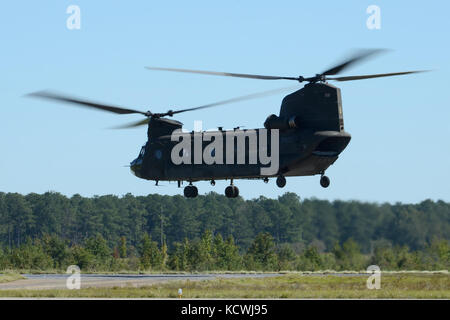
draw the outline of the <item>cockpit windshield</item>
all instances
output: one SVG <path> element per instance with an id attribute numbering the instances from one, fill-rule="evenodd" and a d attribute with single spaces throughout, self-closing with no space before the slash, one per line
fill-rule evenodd
<path id="1" fill-rule="evenodd" d="M 140 153 L 139 151 L 138 159 L 143 159 L 145 154 L 145 150 L 147 146 L 147 144 L 144 144 L 142 147 Z"/>
<path id="2" fill-rule="evenodd" d="M 130 164 L 130 168 L 133 174 L 137 176 L 137 177 L 141 177 L 142 164 L 143 164 L 145 152 L 146 152 L 146 145 L 143 145 L 141 149 L 137 158 L 133 160 Z"/>
<path id="3" fill-rule="evenodd" d="M 139 154 L 138 158 L 143 158 L 145 154 L 146 149 L 146 145 L 143 145 Z"/>

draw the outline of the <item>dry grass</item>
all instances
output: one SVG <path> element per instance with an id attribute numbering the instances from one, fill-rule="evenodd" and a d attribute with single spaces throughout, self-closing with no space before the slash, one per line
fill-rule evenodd
<path id="1" fill-rule="evenodd" d="M 220 279 L 201 281 L 172 281 L 139 288 L 129 287 L 97 288 L 89 288 L 77 290 L 0 290 L 0 297 L 79 297 L 102 298 L 177 298 L 178 289 L 183 288 L 183 298 L 318 298 L 417 298 L 450 299 L 450 276 L 446 274 L 405 274 L 381 275 L 381 290 L 367 290 L 366 285 L 367 276 L 355 275 L 336 276 L 332 275 L 311 275 L 289 274 L 276 277 Z"/>
<path id="2" fill-rule="evenodd" d="M 23 279 L 25 279 L 26 278 L 21 275 L 16 273 L 3 273 L 5 274 L 0 274 L 0 283 L 4 283 L 13 281 Z"/>

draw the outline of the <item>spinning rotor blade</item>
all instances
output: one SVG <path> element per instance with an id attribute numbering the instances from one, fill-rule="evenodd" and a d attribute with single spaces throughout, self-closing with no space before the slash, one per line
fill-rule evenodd
<path id="1" fill-rule="evenodd" d="M 249 74 L 236 73 L 220 72 L 212 71 L 196 70 L 173 68 L 149 67 L 145 67 L 150 70 L 154 70 L 176 72 L 193 73 L 211 75 L 224 76 L 244 78 L 259 79 L 268 80 L 295 80 L 301 82 L 306 81 L 310 82 L 325 81 L 324 76 L 329 75 L 335 75 L 339 73 L 353 65 L 375 54 L 380 53 L 387 50 L 381 49 L 371 49 L 360 51 L 349 58 L 345 60 L 341 63 L 327 70 L 320 74 L 314 75 L 316 76 L 306 78 L 302 76 L 294 77 L 261 75 Z"/>
<path id="2" fill-rule="evenodd" d="M 346 69 L 352 65 L 362 61 L 370 56 L 386 51 L 385 49 L 369 49 L 371 50 L 367 50 L 359 51 L 359 53 L 355 54 L 350 58 L 335 66 L 329 69 L 322 73 L 320 74 L 323 75 L 335 75 Z"/>
<path id="3" fill-rule="evenodd" d="M 134 122 L 127 124 L 119 126 L 117 126 L 110 129 L 126 129 L 138 127 L 143 125 L 147 125 L 149 123 L 150 119 L 151 118 L 147 118 L 145 119 L 140 121 Z"/>
<path id="4" fill-rule="evenodd" d="M 175 114 L 202 109 L 228 104 L 235 103 L 241 101 L 253 99 L 262 97 L 278 93 L 284 91 L 293 89 L 297 89 L 297 86 L 290 86 L 257 93 L 241 96 L 221 101 L 209 104 L 196 107 L 177 110 L 173 111 L 171 110 L 165 113 L 155 113 L 154 116 L 157 117 L 172 116 Z M 132 123 L 117 127 L 114 127 L 114 129 L 119 129 L 132 128 L 137 127 L 143 125 L 147 125 L 151 119 L 145 119 L 140 121 Z"/>
<path id="5" fill-rule="evenodd" d="M 175 72 L 194 73 L 211 75 L 224 76 L 244 78 L 258 79 L 269 80 L 299 80 L 299 78 L 297 77 L 271 76 L 262 75 L 246 74 L 237 73 L 219 72 L 213 71 L 193 70 L 185 69 L 171 68 L 149 67 L 145 67 L 150 70 L 168 71 Z"/>
<path id="6" fill-rule="evenodd" d="M 65 95 L 55 93 L 48 91 L 40 91 L 32 93 L 25 96 L 42 98 L 61 102 L 70 103 L 85 107 L 97 109 L 114 113 L 119 114 L 141 114 L 147 116 L 151 116 L 152 114 L 150 111 L 146 112 L 130 109 L 109 105 L 99 103 L 80 99 L 72 97 Z"/>
<path id="7" fill-rule="evenodd" d="M 235 103 L 241 101 L 253 99 L 262 97 L 278 93 L 284 91 L 292 89 L 297 89 L 297 87 L 289 86 L 291 87 L 285 87 L 271 90 L 252 94 L 237 97 L 217 102 L 201 106 L 190 108 L 174 111 L 171 112 L 171 114 L 175 114 L 190 111 L 208 108 L 226 104 Z"/>
<path id="8" fill-rule="evenodd" d="M 415 73 L 427 72 L 429 70 L 421 70 L 417 71 L 413 71 L 401 72 L 394 73 L 374 74 L 369 75 L 349 76 L 330 78 L 325 78 L 328 80 L 344 81 L 348 81 L 366 79 L 382 77 L 386 77 L 393 76 L 410 74 Z"/>

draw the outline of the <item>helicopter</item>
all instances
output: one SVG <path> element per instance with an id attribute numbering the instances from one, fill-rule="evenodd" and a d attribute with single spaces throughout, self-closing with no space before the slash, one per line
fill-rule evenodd
<path id="1" fill-rule="evenodd" d="M 323 72 L 310 77 L 299 76 L 295 77 L 261 75 L 172 68 L 145 67 L 149 70 L 190 73 L 264 80 L 289 80 L 307 84 L 301 88 L 285 96 L 282 101 L 278 116 L 271 113 L 264 122 L 264 128 L 244 130 L 237 127 L 232 130 L 225 130 L 221 127 L 214 131 L 201 131 L 183 132 L 182 123 L 169 117 L 185 112 L 194 111 L 261 97 L 277 93 L 288 88 L 282 88 L 238 97 L 200 106 L 157 113 L 132 109 L 91 101 L 49 91 L 39 91 L 27 95 L 119 114 L 141 114 L 145 119 L 117 128 L 131 128 L 147 125 L 147 141 L 142 147 L 137 157 L 130 164 L 131 173 L 140 178 L 155 181 L 157 186 L 160 181 L 176 181 L 179 188 L 187 181 L 183 194 L 188 198 L 195 198 L 198 194 L 198 189 L 193 183 L 200 181 L 209 181 L 214 186 L 217 180 L 229 180 L 230 184 L 225 189 L 226 198 L 235 198 L 239 196 L 239 190 L 233 181 L 239 179 L 259 179 L 267 183 L 270 178 L 276 178 L 276 185 L 282 189 L 286 184 L 286 177 L 320 175 L 320 185 L 326 189 L 330 184 L 330 178 L 325 175 L 326 170 L 335 162 L 351 140 L 351 135 L 344 130 L 344 123 L 341 93 L 339 88 L 328 83 L 328 81 L 349 81 L 403 75 L 422 72 L 424 70 L 389 73 L 348 76 L 336 76 L 348 67 L 384 50 L 380 49 L 372 49 L 359 52 Z"/>

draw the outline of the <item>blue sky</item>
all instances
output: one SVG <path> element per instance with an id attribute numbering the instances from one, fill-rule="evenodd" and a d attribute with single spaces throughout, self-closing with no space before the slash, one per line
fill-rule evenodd
<path id="1" fill-rule="evenodd" d="M 146 138 L 146 127 L 129 130 L 110 130 L 106 128 L 141 119 L 132 115 L 121 116 L 42 101 L 23 98 L 23 94 L 44 89 L 52 89 L 83 97 L 144 110 L 165 111 L 170 108 L 196 106 L 240 95 L 291 85 L 285 81 L 264 81 L 148 71 L 143 66 L 174 67 L 287 76 L 313 75 L 338 62 L 355 48 L 388 48 L 392 51 L 346 71 L 343 75 L 390 72 L 423 69 L 434 70 L 424 74 L 334 84 L 341 87 L 346 131 L 352 134 L 352 141 L 335 164 L 327 172 L 332 184 L 328 189 L 321 189 L 318 176 L 289 178 L 285 189 L 276 188 L 275 182 L 237 181 L 241 195 L 248 199 L 262 195 L 273 198 L 289 190 L 305 197 L 386 202 L 418 202 L 428 198 L 449 201 L 450 128 L 449 67 L 449 2 L 421 2 L 376 0 L 368 1 L 132 1 L 17 1 L 3 2 L 0 12 L 1 57 L 0 94 L 0 191 L 21 193 L 57 191 L 69 196 L 76 193 L 87 196 L 107 194 L 123 195 L 128 192 L 138 195 L 152 193 L 181 194 L 175 183 L 156 188 L 152 182 L 138 179 L 124 166 L 136 157 Z M 244 126 L 248 128 L 261 127 L 268 114 L 278 113 L 283 93 L 275 96 L 179 115 L 187 130 L 193 130 L 194 120 L 202 120 L 204 128 Z M 368 30 L 366 8 L 373 3 L 381 8 L 381 30 Z M 67 30 L 68 5 L 78 5 L 81 10 L 81 30 Z M 222 193 L 227 183 L 219 181 L 214 188 L 202 181 L 198 185 L 200 194 L 213 190 Z"/>

